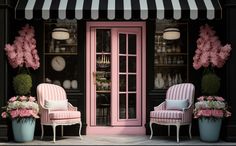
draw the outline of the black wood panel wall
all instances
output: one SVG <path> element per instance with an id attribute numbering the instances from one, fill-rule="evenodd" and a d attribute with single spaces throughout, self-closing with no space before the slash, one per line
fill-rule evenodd
<path id="1" fill-rule="evenodd" d="M 234 0 L 226 0 L 225 3 L 225 7 L 224 5 L 225 11 L 224 16 L 226 20 L 226 41 L 230 42 L 232 45 L 232 50 L 231 54 L 230 59 L 227 64 L 227 75 L 226 73 L 227 81 L 226 87 L 227 95 L 227 100 L 231 108 L 232 116 L 224 121 L 224 136 L 227 141 L 236 141 L 236 97 L 236 92 L 235 88 L 236 78 L 236 65 L 235 67 L 236 59 L 236 50 L 235 52 L 236 44 L 236 28 L 235 30 L 236 24 L 236 1 Z"/>
<path id="2" fill-rule="evenodd" d="M 14 9 L 15 1 L 4 0 L 0 0 L 0 34 L 1 32 L 0 39 L 0 105 L 1 107 L 5 105 L 7 100 L 11 95 L 9 91 L 11 79 L 10 78 L 12 74 L 12 70 L 9 68 L 7 60 L 4 49 L 5 48 L 5 44 L 10 42 L 12 40 L 12 36 L 13 34 L 11 32 L 12 26 L 14 22 Z M 11 131 L 11 125 L 8 123 L 12 122 L 10 120 L 2 119 L 0 117 L 0 124 L 3 124 L 8 126 L 7 133 L 6 132 L 9 141 L 10 140 L 13 138 Z"/>

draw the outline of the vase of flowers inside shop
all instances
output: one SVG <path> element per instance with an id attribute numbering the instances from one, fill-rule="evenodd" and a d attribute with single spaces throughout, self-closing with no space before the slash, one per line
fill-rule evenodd
<path id="1" fill-rule="evenodd" d="M 36 118 L 39 118 L 38 114 L 39 110 L 39 107 L 36 101 L 35 97 L 31 96 L 13 96 L 15 97 L 11 97 L 4 108 L 4 112 L 1 114 L 2 118 L 10 118 L 12 121 L 12 125 L 13 133 L 15 141 L 20 142 L 25 142 L 32 141 L 34 136 L 35 124 Z"/>
<path id="2" fill-rule="evenodd" d="M 200 138 L 202 141 L 213 142 L 215 142 L 219 140 L 220 131 L 223 118 L 231 116 L 231 114 L 228 110 L 228 107 L 226 103 L 225 102 L 224 98 L 223 98 L 219 96 L 201 96 L 196 100 L 199 100 L 195 103 L 194 114 L 194 118 L 200 119 L 198 121 L 199 126 Z"/>
<path id="3" fill-rule="evenodd" d="M 35 100 L 35 97 L 31 96 L 32 80 L 30 70 L 34 70 L 38 69 L 40 65 L 39 58 L 36 48 L 35 31 L 33 26 L 26 24 L 19 32 L 18 30 L 19 36 L 15 37 L 13 44 L 6 44 L 5 47 L 6 54 L 8 58 L 9 64 L 12 68 L 17 69 L 16 74 L 13 78 L 13 88 L 15 92 L 15 96 L 10 98 L 5 107 L 5 112 L 2 113 L 2 117 L 8 117 L 12 119 L 12 124 L 13 134 L 16 142 L 32 141 L 34 134 L 35 119 L 38 118 L 38 106 Z M 27 134 L 23 132 L 28 132 L 28 137 Z M 32 126 L 28 128 L 27 126 Z"/>
<path id="4" fill-rule="evenodd" d="M 202 96 L 198 98 L 198 102 L 196 104 L 195 102 L 194 118 L 198 118 L 200 136 L 201 140 L 209 142 L 213 142 L 218 141 L 220 132 L 222 119 L 225 117 L 230 117 L 231 113 L 227 111 L 227 107 L 224 97 L 218 96 L 220 87 L 221 86 L 220 79 L 215 70 L 223 67 L 226 61 L 229 57 L 231 49 L 232 49 L 230 44 L 226 44 L 225 46 L 222 46 L 220 41 L 212 27 L 207 24 L 200 27 L 200 32 L 199 37 L 197 40 L 197 48 L 195 52 L 196 53 L 193 59 L 193 65 L 194 69 L 199 70 L 197 69 L 203 68 L 203 75 L 201 81 L 201 86 Z"/>

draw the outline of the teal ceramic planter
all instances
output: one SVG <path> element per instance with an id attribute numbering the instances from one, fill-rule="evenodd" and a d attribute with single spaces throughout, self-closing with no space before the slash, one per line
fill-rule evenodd
<path id="1" fill-rule="evenodd" d="M 200 118 L 198 121 L 199 126 L 200 138 L 202 141 L 209 142 L 217 142 L 219 140 L 220 132 L 221 127 L 222 119 L 214 119 Z"/>
<path id="2" fill-rule="evenodd" d="M 33 140 L 34 136 L 35 126 L 35 121 L 37 121 L 33 118 L 27 118 L 22 120 L 18 122 L 16 121 L 18 120 L 13 120 L 12 123 L 12 127 L 15 141 L 18 142 L 28 142 Z"/>

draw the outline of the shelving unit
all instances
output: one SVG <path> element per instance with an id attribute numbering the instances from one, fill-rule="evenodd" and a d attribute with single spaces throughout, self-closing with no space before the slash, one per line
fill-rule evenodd
<path id="1" fill-rule="evenodd" d="M 44 72 L 43 76 L 44 82 L 55 84 L 60 86 L 64 88 L 67 93 L 76 93 L 80 92 L 80 86 L 79 79 L 80 73 L 77 68 L 78 68 L 79 64 L 78 44 L 77 41 L 77 22 L 68 22 L 70 21 L 62 23 L 54 22 L 56 23 L 50 22 L 45 22 L 44 27 Z M 68 40 L 57 40 L 52 38 L 52 31 L 56 28 L 64 28 L 68 29 L 70 35 Z"/>
<path id="2" fill-rule="evenodd" d="M 154 77 L 153 75 L 154 80 L 153 89 L 156 90 L 160 90 L 167 89 L 171 86 L 175 84 L 183 83 L 188 81 L 188 47 L 187 32 L 188 30 L 187 23 L 174 23 L 170 26 L 170 24 L 166 23 L 158 23 L 157 21 L 156 26 L 154 52 L 154 62 L 153 60 L 154 68 Z M 163 36 L 164 29 L 168 27 L 176 27 L 180 30 L 180 37 L 179 39 L 169 40 L 164 39 Z"/>

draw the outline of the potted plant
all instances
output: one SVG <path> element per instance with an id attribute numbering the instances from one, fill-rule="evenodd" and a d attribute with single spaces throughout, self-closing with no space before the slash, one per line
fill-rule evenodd
<path id="1" fill-rule="evenodd" d="M 33 139 L 35 127 L 35 119 L 40 117 L 38 116 L 39 108 L 39 107 L 36 101 L 35 97 L 29 96 L 13 96 L 15 97 L 11 97 L 4 108 L 4 112 L 1 113 L 2 118 L 8 118 L 12 119 L 12 127 L 15 141 L 19 142 L 23 142 L 32 141 Z"/>
<path id="2" fill-rule="evenodd" d="M 40 67 L 39 58 L 36 48 L 36 41 L 34 38 L 35 34 L 34 27 L 31 26 L 27 24 L 19 31 L 18 30 L 19 36 L 15 37 L 15 40 L 12 45 L 7 43 L 5 47 L 6 54 L 8 58 L 9 64 L 14 68 L 18 68 L 18 71 L 16 75 L 13 79 L 13 86 L 16 96 L 10 98 L 5 107 L 5 111 L 3 112 L 2 117 L 10 117 L 12 120 L 13 136 L 14 134 L 15 141 L 21 142 L 33 140 L 35 122 L 35 118 L 38 118 L 38 106 L 36 103 L 35 99 L 32 95 L 31 97 L 32 80 L 29 67 L 35 70 Z M 31 125 L 31 127 L 26 130 L 26 125 Z M 32 132 L 29 132 L 31 128 Z"/>
<path id="3" fill-rule="evenodd" d="M 232 115 L 231 114 L 227 109 L 228 108 L 227 105 L 222 97 L 216 96 L 202 96 L 197 99 L 199 101 L 195 103 L 194 114 L 194 118 L 198 118 L 200 137 L 201 140 L 204 141 L 210 142 L 214 142 L 218 141 L 220 133 L 221 126 L 222 120 L 224 117 L 228 117 Z"/>
<path id="4" fill-rule="evenodd" d="M 220 68 L 224 65 L 230 54 L 231 49 L 231 45 L 229 44 L 222 46 L 219 38 L 215 34 L 217 33 L 208 25 L 206 24 L 200 27 L 200 32 L 199 37 L 197 41 L 197 48 L 195 52 L 196 53 L 193 59 L 193 67 L 197 70 L 202 67 L 204 68 L 203 75 L 201 81 L 201 88 L 203 96 L 199 97 L 197 103 L 195 103 L 194 118 L 198 118 L 200 136 L 201 140 L 205 141 L 212 142 L 218 141 L 221 127 L 221 121 L 223 117 L 227 117 L 231 115 L 231 113 L 227 111 L 227 107 L 225 103 L 223 98 L 217 95 L 220 88 L 220 78 L 215 72 L 215 68 Z"/>

